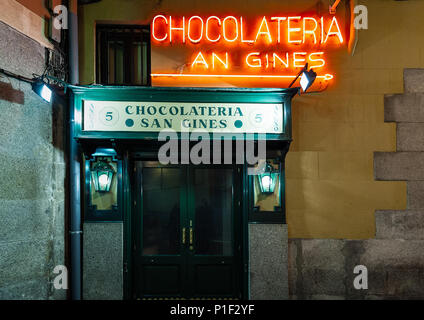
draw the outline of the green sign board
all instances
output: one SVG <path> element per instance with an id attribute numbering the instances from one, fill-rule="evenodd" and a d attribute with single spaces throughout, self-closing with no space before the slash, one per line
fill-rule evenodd
<path id="1" fill-rule="evenodd" d="M 202 130 L 212 134 L 218 133 L 222 137 L 230 137 L 235 134 L 241 134 L 246 135 L 246 139 L 255 139 L 253 134 L 265 134 L 267 140 L 291 140 L 291 99 L 297 93 L 297 89 L 253 89 L 231 88 L 188 88 L 136 87 L 117 87 L 90 86 L 86 87 L 71 87 L 72 91 L 75 120 L 74 138 L 83 139 L 156 139 L 162 130 L 174 130 L 177 134 Z"/>
<path id="2" fill-rule="evenodd" d="M 203 130 L 208 132 L 231 133 L 268 133 L 279 134 L 283 133 L 283 104 L 255 103 L 201 103 L 179 102 L 161 102 L 101 101 L 83 100 L 83 131 L 106 131 L 111 132 L 115 131 L 128 132 L 159 132 L 163 130 L 170 129 L 180 132 L 184 131 Z"/>

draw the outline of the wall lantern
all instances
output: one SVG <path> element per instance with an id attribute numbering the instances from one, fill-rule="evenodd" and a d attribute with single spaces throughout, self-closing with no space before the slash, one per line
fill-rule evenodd
<path id="1" fill-rule="evenodd" d="M 266 163 L 265 172 L 262 174 L 258 175 L 261 192 L 265 194 L 270 194 L 274 193 L 276 182 L 278 179 L 279 175 L 279 171 L 274 170 L 272 166 L 271 166 L 269 162 Z"/>
<path id="2" fill-rule="evenodd" d="M 114 173 L 114 170 L 107 162 L 101 161 L 95 165 L 91 172 L 92 178 L 94 183 L 95 189 L 98 192 L 109 192 L 111 185 Z"/>

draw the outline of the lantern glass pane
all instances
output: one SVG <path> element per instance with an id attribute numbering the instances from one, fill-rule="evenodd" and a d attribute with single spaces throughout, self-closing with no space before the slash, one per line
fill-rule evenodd
<path id="1" fill-rule="evenodd" d="M 280 164 L 278 161 L 268 160 L 272 168 L 272 172 L 265 172 L 261 174 L 254 176 L 253 182 L 254 194 L 254 206 L 260 211 L 275 212 L 277 207 L 278 209 L 281 205 L 280 193 Z"/>
<path id="2" fill-rule="evenodd" d="M 109 174 L 106 172 L 101 172 L 98 178 L 99 190 L 100 191 L 106 191 L 110 188 L 108 188 L 109 184 Z"/>
<path id="3" fill-rule="evenodd" d="M 96 206 L 96 210 L 112 210 L 117 204 L 117 163 L 112 161 L 112 157 L 98 157 L 95 162 L 91 162 L 90 168 L 91 172 L 90 191 L 91 205 Z M 113 169 L 113 173 L 105 170 L 96 171 L 95 169 L 98 164 L 103 161 L 103 162 L 107 162 L 109 166 Z"/>
<path id="4" fill-rule="evenodd" d="M 266 174 L 261 176 L 261 191 L 265 193 L 271 192 L 270 191 L 272 184 L 272 179 L 270 174 Z"/>

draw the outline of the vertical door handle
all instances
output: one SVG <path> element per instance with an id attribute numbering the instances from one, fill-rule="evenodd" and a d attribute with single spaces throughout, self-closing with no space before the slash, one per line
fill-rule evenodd
<path id="1" fill-rule="evenodd" d="M 189 248 L 192 252 L 194 250 L 193 241 L 193 227 L 190 227 L 189 238 L 190 238 L 189 240 L 189 244 L 190 244 Z"/>
<path id="2" fill-rule="evenodd" d="M 185 226 L 182 230 L 182 244 L 186 244 L 186 229 Z"/>
<path id="3" fill-rule="evenodd" d="M 190 227 L 190 245 L 193 245 L 193 229 L 194 228 Z"/>
<path id="4" fill-rule="evenodd" d="M 193 222 L 194 221 L 190 220 L 190 224 L 189 237 L 189 242 L 190 246 L 189 248 L 190 250 L 194 250 L 193 243 L 194 234 L 193 229 Z"/>

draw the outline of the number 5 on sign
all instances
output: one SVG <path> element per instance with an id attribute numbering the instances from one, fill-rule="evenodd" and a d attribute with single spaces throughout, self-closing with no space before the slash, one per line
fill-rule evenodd
<path id="1" fill-rule="evenodd" d="M 106 115 L 106 121 L 112 121 L 113 119 L 113 112 L 107 112 Z"/>
<path id="2" fill-rule="evenodd" d="M 263 121 L 262 114 L 257 114 L 255 118 L 255 120 L 257 123 L 261 123 Z"/>
<path id="3" fill-rule="evenodd" d="M 111 107 L 105 107 L 100 111 L 99 115 L 99 119 L 102 124 L 106 126 L 112 127 L 116 125 L 119 119 L 119 113 L 115 108 Z"/>
<path id="4" fill-rule="evenodd" d="M 249 115 L 249 119 L 252 126 L 256 128 L 259 128 L 265 125 L 265 122 L 267 117 L 266 113 L 263 112 L 263 109 L 257 108 L 253 110 L 252 110 Z"/>

